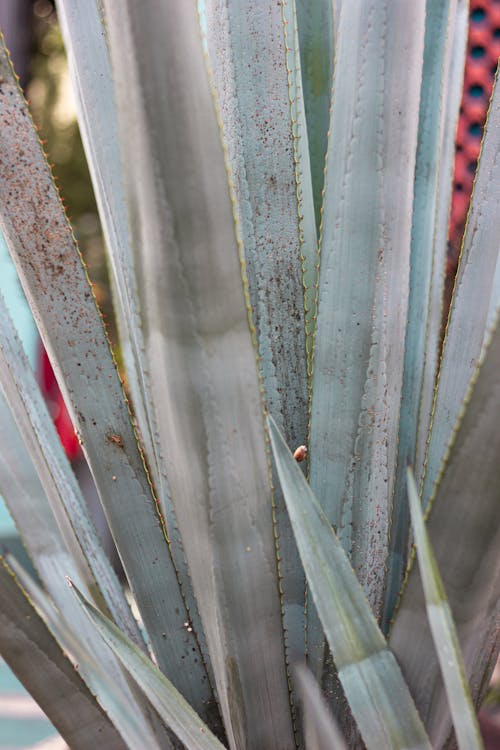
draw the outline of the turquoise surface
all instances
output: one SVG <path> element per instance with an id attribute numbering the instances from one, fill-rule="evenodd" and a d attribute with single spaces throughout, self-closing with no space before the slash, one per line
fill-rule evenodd
<path id="1" fill-rule="evenodd" d="M 0 750 L 13 750 L 30 748 L 44 740 L 57 735 L 51 723 L 38 712 L 31 711 L 28 703 L 30 696 L 5 663 L 0 658 Z M 28 356 L 33 367 L 35 366 L 37 339 L 37 334 L 35 325 L 7 249 L 3 236 L 0 231 L 0 290 L 9 308 Z M 0 499 L 0 541 L 16 536 L 15 526 L 1 498 Z"/>
<path id="2" fill-rule="evenodd" d="M 25 717 L 21 713 L 30 696 L 5 663 L 0 658 L 0 750 L 26 750 L 46 739 L 56 736 L 57 732 L 50 722 L 39 713 L 33 712 L 33 718 L 29 718 L 29 713 L 25 710 Z M 12 705 L 12 699 L 19 698 L 17 705 Z"/>
<path id="3" fill-rule="evenodd" d="M 15 324 L 32 367 L 35 367 L 38 336 L 32 315 L 26 300 L 8 251 L 2 232 L 0 230 L 0 291 L 4 298 Z M 0 496 L 0 539 L 15 533 L 14 524 Z"/>

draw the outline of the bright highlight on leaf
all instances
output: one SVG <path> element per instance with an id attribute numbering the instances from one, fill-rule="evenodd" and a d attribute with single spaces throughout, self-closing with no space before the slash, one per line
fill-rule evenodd
<path id="1" fill-rule="evenodd" d="M 453 719 L 456 736 L 460 750 L 480 750 L 483 746 L 465 675 L 465 670 L 455 627 L 434 555 L 431 548 L 421 508 L 420 500 L 412 469 L 408 466 L 407 471 L 408 494 L 412 523 L 415 535 L 417 554 L 426 601 L 428 618 L 434 641 Z"/>
<path id="2" fill-rule="evenodd" d="M 329 644 L 331 648 L 341 683 L 367 748 L 375 750 L 382 748 L 430 748 L 430 744 L 396 660 L 389 650 L 354 572 L 342 547 L 271 416 L 267 418 L 276 466 L 307 579 Z"/>

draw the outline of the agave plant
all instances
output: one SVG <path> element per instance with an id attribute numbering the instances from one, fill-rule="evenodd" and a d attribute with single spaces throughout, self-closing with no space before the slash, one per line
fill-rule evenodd
<path id="1" fill-rule="evenodd" d="M 442 748 L 454 742 L 451 715 L 461 748 L 481 747 L 474 715 L 498 652 L 498 602 L 500 333 L 493 330 L 499 297 L 498 240 L 500 233 L 500 89 L 493 93 L 442 356 L 439 333 L 455 133 L 460 98 L 468 13 L 466 0 L 352 0 L 346 3 L 321 0 L 162 2 L 59 0 L 58 7 L 79 109 L 79 119 L 106 240 L 130 403 L 123 389 L 82 261 L 5 49 L 0 54 L 0 213 L 3 232 L 70 412 L 126 574 L 126 587 L 117 579 L 103 552 L 7 313 L 1 307 L 0 346 L 2 399 L 0 485 L 40 577 L 41 588 L 9 557 L 0 566 L 0 651 L 73 748 L 245 748 L 344 747 L 339 725 L 350 748 Z M 410 506 L 420 566 L 411 564 Z M 130 590 L 141 618 L 136 622 L 125 590 Z"/>

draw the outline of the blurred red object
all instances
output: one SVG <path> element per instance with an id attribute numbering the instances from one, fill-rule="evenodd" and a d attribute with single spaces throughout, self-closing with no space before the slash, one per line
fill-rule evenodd
<path id="1" fill-rule="evenodd" d="M 53 370 L 46 352 L 40 343 L 39 367 L 38 370 L 40 374 L 40 387 L 43 395 L 47 403 L 60 439 L 69 460 L 74 461 L 82 456 L 81 449 L 68 412 L 54 374 Z"/>

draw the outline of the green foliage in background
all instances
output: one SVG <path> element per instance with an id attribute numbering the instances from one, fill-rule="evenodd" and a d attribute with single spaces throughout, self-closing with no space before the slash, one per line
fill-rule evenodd
<path id="1" fill-rule="evenodd" d="M 131 402 L 126 400 L 88 278 L 5 50 L 0 53 L 0 224 L 70 411 L 125 572 L 126 591 L 106 559 L 11 322 L 0 305 L 0 485 L 41 580 L 39 588 L 11 558 L 0 567 L 0 651 L 73 748 L 109 747 L 210 749 L 445 748 L 456 738 L 461 748 L 481 747 L 475 716 L 498 652 L 499 537 L 500 333 L 493 324 L 500 299 L 494 281 L 500 232 L 500 89 L 494 89 L 441 359 L 439 336 L 455 131 L 459 108 L 468 12 L 466 0 L 372 0 L 254 3 L 214 0 L 196 3 L 59 0 L 58 10 L 76 97 L 80 127 L 108 250 L 117 322 Z M 420 565 L 413 564 L 410 507 Z M 308 458 L 300 464 L 291 453 L 303 445 Z"/>

